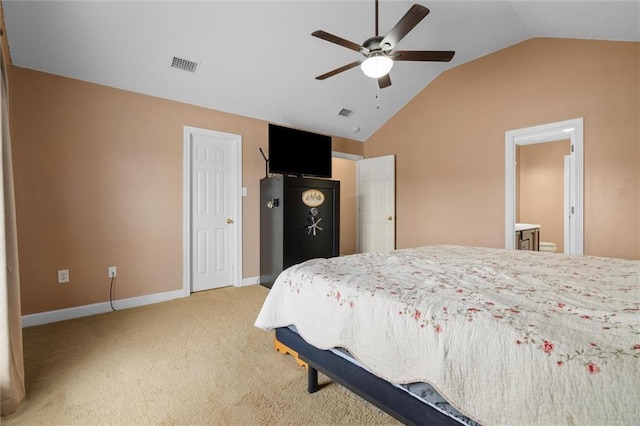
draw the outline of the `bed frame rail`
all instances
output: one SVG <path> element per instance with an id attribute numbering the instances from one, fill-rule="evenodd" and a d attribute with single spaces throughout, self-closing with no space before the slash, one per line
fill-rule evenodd
<path id="1" fill-rule="evenodd" d="M 459 422 L 434 408 L 420 401 L 405 391 L 330 351 L 319 349 L 309 344 L 299 335 L 288 328 L 276 328 L 276 339 L 290 348 L 298 352 L 298 356 L 308 364 L 308 392 L 313 393 L 319 390 L 318 381 L 318 370 L 332 380 L 348 389 L 400 421 L 407 425 L 452 426 L 460 426 Z"/>

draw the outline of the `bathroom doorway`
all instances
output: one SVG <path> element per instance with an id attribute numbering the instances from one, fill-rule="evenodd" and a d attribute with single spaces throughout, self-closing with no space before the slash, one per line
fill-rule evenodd
<path id="1" fill-rule="evenodd" d="M 525 224 L 538 225 L 539 250 L 561 253 L 565 253 L 565 246 L 569 247 L 568 232 L 564 232 L 570 215 L 570 185 L 564 185 L 570 182 L 570 161 L 564 161 L 570 159 L 570 139 L 565 140 L 525 145 L 516 145 L 516 231 Z"/>
<path id="2" fill-rule="evenodd" d="M 512 249 L 516 248 L 515 229 L 518 205 L 518 200 L 516 188 L 517 180 L 517 147 L 522 147 L 565 140 L 569 139 L 569 155 L 567 160 L 562 160 L 563 167 L 569 170 L 564 179 L 564 192 L 568 192 L 565 208 L 563 231 L 567 235 L 563 240 L 563 252 L 573 254 L 583 255 L 583 118 L 570 120 L 526 128 L 507 131 L 505 135 L 505 248 Z M 543 236 L 540 241 L 546 241 Z"/>

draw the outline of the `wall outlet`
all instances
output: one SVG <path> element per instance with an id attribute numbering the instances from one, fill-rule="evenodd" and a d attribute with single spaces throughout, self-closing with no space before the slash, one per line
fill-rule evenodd
<path id="1" fill-rule="evenodd" d="M 115 278 L 117 275 L 117 270 L 116 266 L 112 266 L 108 267 L 108 277 L 111 278 Z"/>
<path id="2" fill-rule="evenodd" d="M 62 270 L 58 270 L 58 282 L 59 284 L 64 283 L 68 283 L 69 281 L 69 271 L 68 269 L 64 269 Z"/>

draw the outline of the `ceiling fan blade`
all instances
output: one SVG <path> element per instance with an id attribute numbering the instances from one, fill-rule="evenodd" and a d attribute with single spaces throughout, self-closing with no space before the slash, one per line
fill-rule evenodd
<path id="1" fill-rule="evenodd" d="M 355 61 L 351 63 L 338 68 L 316 77 L 317 80 L 323 80 L 330 77 L 342 72 L 348 70 L 357 66 L 362 62 L 360 61 Z"/>
<path id="2" fill-rule="evenodd" d="M 455 54 L 455 51 L 395 51 L 389 56 L 395 61 L 427 61 L 448 62 L 452 59 Z"/>
<path id="3" fill-rule="evenodd" d="M 380 42 L 380 46 L 382 50 L 387 51 L 394 48 L 399 42 L 403 38 L 429 13 L 429 9 L 418 4 L 414 4 L 409 10 L 398 22 Z"/>
<path id="4" fill-rule="evenodd" d="M 358 44 L 342 38 L 326 32 L 321 30 L 316 30 L 311 35 L 319 38 L 339 45 L 358 52 L 365 50 L 368 52 L 368 49 L 366 49 L 362 46 Z"/>
<path id="5" fill-rule="evenodd" d="M 391 84 L 390 74 L 387 74 L 379 78 L 378 79 L 378 84 L 380 89 L 382 89 L 390 86 Z"/>

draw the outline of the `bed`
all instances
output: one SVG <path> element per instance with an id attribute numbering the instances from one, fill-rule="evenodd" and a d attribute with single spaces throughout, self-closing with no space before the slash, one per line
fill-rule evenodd
<path id="1" fill-rule="evenodd" d="M 412 399 L 387 395 L 386 389 L 394 388 L 413 398 L 406 390 L 416 384 L 428 384 L 466 419 L 483 425 L 640 424 L 640 262 L 632 260 L 462 246 L 445 245 L 396 250 L 387 254 L 369 253 L 326 259 L 314 259 L 288 268 L 278 276 L 254 324 L 262 330 L 276 330 L 276 335 L 309 362 L 310 391 L 317 369 L 406 423 L 460 424 L 459 420 L 426 404 L 410 408 Z M 362 395 L 380 389 L 382 394 Z M 345 368 L 340 359 L 350 364 Z M 417 412 L 417 417 L 405 417 Z"/>

